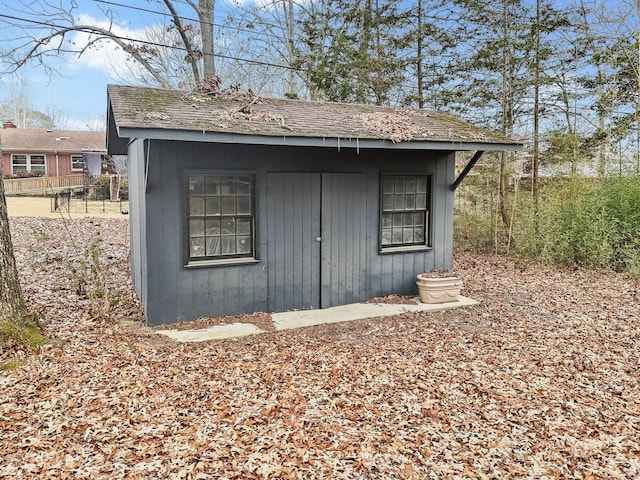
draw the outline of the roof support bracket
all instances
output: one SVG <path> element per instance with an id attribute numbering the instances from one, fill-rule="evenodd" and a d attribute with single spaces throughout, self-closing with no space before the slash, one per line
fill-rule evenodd
<path id="1" fill-rule="evenodd" d="M 475 165 L 484 153 L 484 151 L 477 151 L 451 186 L 450 189 L 453 191 L 455 191 L 459 185 L 464 179 Z"/>

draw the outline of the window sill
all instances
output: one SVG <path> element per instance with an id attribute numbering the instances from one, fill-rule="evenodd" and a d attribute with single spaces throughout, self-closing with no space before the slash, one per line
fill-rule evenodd
<path id="1" fill-rule="evenodd" d="M 260 260 L 252 257 L 248 258 L 229 258 L 214 260 L 191 261 L 184 265 L 185 269 L 208 268 L 213 267 L 236 266 L 245 265 L 256 264 L 260 263 Z"/>
<path id="2" fill-rule="evenodd" d="M 426 245 L 417 245 L 415 246 L 406 246 L 388 247 L 384 247 L 379 250 L 380 255 L 381 254 L 405 253 L 430 251 L 434 248 Z"/>

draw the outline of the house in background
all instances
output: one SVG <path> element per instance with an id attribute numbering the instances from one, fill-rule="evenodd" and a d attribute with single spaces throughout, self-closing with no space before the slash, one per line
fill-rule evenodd
<path id="1" fill-rule="evenodd" d="M 5 177 L 40 175 L 48 177 L 59 177 L 86 173 L 85 164 L 96 177 L 109 168 L 106 161 L 105 132 L 32 129 L 16 128 L 13 123 L 5 121 L 0 132 L 0 148 L 2 155 L 2 172 Z"/>
<path id="2" fill-rule="evenodd" d="M 362 301 L 376 296 L 416 294 L 416 274 L 432 270 L 452 268 L 454 189 L 484 150 L 520 150 L 520 143 L 449 117 L 424 111 L 360 105 L 263 99 L 244 92 L 210 94 L 112 85 L 108 87 L 107 146 L 109 154 L 129 154 L 129 178 L 132 280 L 149 322 L 156 325 L 205 317 L 263 311 L 267 312 L 328 307 Z M 460 177 L 455 177 L 455 151 L 478 151 Z"/>

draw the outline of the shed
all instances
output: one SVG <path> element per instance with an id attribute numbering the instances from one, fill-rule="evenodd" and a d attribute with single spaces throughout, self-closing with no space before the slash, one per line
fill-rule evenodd
<path id="1" fill-rule="evenodd" d="M 260 98 L 250 92 L 233 90 L 211 93 L 112 85 L 108 87 L 107 146 L 109 154 L 128 154 L 132 280 L 150 324 L 158 325 L 207 317 L 264 311 L 268 312 L 332 307 L 390 294 L 415 294 L 415 275 L 435 269 L 450 269 L 452 262 L 455 151 L 516 150 L 522 146 L 518 142 L 450 117 L 426 111 L 374 106 Z"/>

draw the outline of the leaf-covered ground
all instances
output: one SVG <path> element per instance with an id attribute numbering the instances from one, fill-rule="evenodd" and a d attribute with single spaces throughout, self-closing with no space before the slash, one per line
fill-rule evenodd
<path id="1" fill-rule="evenodd" d="M 109 323 L 95 319 L 99 310 L 78 283 L 85 245 L 100 239 L 99 260 L 112 299 L 120 301 L 112 313 L 125 318 L 138 318 L 139 310 L 128 281 L 128 228 L 126 220 L 88 219 L 67 222 L 19 217 L 11 223 L 25 294 L 32 309 L 41 308 L 48 334 L 59 341 L 0 378 L 0 478 L 252 479 L 275 478 L 421 479 L 426 478 L 640 478 L 640 299 L 637 283 L 618 275 L 520 264 L 503 257 L 460 254 L 455 267 L 465 281 L 465 292 L 483 305 L 449 312 L 365 320 L 200 344 L 177 345 L 134 322 Z"/>

